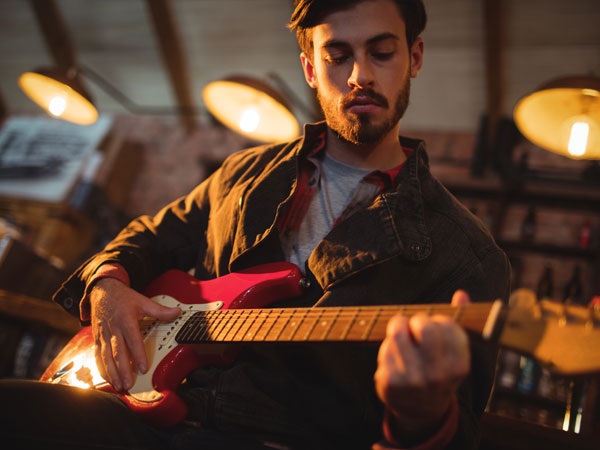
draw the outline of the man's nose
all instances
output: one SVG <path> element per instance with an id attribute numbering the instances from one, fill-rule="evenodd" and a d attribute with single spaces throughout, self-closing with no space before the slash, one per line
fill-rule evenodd
<path id="1" fill-rule="evenodd" d="M 352 71 L 348 79 L 348 83 L 349 87 L 363 89 L 368 87 L 372 88 L 374 84 L 374 74 L 370 63 L 366 59 L 360 60 L 357 58 L 354 62 L 353 66 Z"/>

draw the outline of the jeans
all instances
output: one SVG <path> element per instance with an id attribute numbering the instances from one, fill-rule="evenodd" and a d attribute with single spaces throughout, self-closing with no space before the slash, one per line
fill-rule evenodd
<path id="1" fill-rule="evenodd" d="M 287 448 L 249 435 L 205 429 L 184 424 L 168 429 L 158 429 L 144 423 L 133 414 L 117 396 L 103 392 L 25 380 L 0 380 L 0 440 L 3 448 L 18 449 L 41 449 L 58 448 L 66 450 L 105 449 L 138 449 L 142 450 L 167 449 L 174 450 L 197 449 L 205 450 L 238 449 L 263 450 Z"/>

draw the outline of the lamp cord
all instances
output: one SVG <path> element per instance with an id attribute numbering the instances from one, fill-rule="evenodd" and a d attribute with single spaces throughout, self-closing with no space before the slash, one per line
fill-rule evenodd
<path id="1" fill-rule="evenodd" d="M 197 109 L 193 108 L 177 106 L 172 107 L 152 106 L 146 106 L 140 105 L 131 100 L 127 96 L 94 70 L 90 67 L 82 63 L 78 63 L 78 71 L 96 84 L 101 89 L 125 108 L 129 112 L 135 114 L 162 115 L 170 115 L 175 113 L 187 115 L 198 115 Z"/>

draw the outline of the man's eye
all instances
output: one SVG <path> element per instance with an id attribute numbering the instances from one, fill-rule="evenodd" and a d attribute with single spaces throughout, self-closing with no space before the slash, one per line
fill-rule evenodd
<path id="1" fill-rule="evenodd" d="M 379 60 L 384 61 L 388 60 L 392 58 L 394 54 L 394 52 L 376 52 L 372 53 L 372 55 L 375 59 Z"/>
<path id="2" fill-rule="evenodd" d="M 336 65 L 341 64 L 347 60 L 347 56 L 345 56 L 341 55 L 343 56 L 327 56 L 325 59 L 326 62 L 331 65 Z"/>

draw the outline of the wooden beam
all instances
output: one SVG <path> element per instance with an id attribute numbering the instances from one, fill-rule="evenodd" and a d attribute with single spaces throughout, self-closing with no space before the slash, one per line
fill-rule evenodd
<path id="1" fill-rule="evenodd" d="M 186 129 L 191 132 L 195 125 L 195 117 L 194 119 L 195 108 L 192 93 L 192 89 L 187 62 L 184 51 L 182 42 L 177 31 L 176 19 L 170 0 L 147 0 L 148 9 L 153 22 L 159 45 L 161 49 L 162 56 L 167 69 L 180 113 L 180 117 Z"/>
<path id="2" fill-rule="evenodd" d="M 60 12 L 54 0 L 29 0 L 39 27 L 40 27 L 48 50 L 51 55 L 56 70 L 70 79 L 73 86 L 87 97 L 91 99 L 86 83 L 83 81 L 80 69 L 77 64 L 75 52 L 71 37 Z"/>
<path id="3" fill-rule="evenodd" d="M 70 68 L 77 68 L 75 53 L 70 35 L 63 19 L 54 0 L 30 0 L 33 11 L 43 35 L 49 51 L 55 64 L 60 71 L 66 74 Z"/>
<path id="4" fill-rule="evenodd" d="M 8 115 L 8 108 L 5 102 L 1 90 L 0 93 L 0 126 L 3 124 Z"/>
<path id="5" fill-rule="evenodd" d="M 486 99 L 488 122 L 488 155 L 495 141 L 498 124 L 503 113 L 504 87 L 503 59 L 504 33 L 504 13 L 502 0 L 483 0 L 484 22 L 484 42 L 485 64 L 486 92 Z"/>

